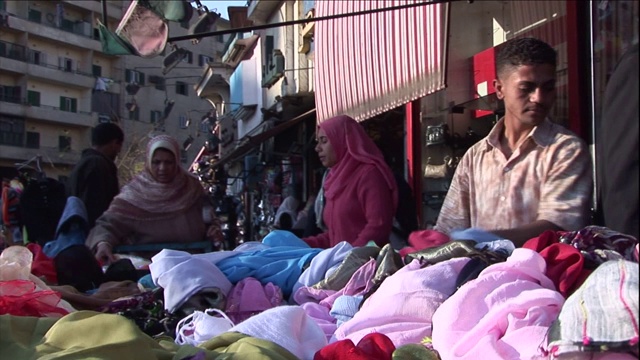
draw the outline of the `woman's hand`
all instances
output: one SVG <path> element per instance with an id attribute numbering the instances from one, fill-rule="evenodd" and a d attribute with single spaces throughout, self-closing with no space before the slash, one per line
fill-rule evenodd
<path id="1" fill-rule="evenodd" d="M 108 265 L 118 260 L 117 259 L 112 252 L 112 245 L 107 242 L 103 241 L 96 244 L 96 252 L 95 256 L 98 261 L 101 265 Z"/>

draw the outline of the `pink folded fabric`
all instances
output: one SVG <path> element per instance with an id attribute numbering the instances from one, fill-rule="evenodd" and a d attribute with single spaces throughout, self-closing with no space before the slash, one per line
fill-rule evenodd
<path id="1" fill-rule="evenodd" d="M 241 322 L 256 314 L 268 309 L 281 305 L 283 301 L 283 295 L 281 289 L 276 285 L 270 282 L 263 286 L 258 280 L 252 277 L 247 277 L 238 282 L 232 289 L 228 295 L 225 313 L 236 324 Z"/>
<path id="2" fill-rule="evenodd" d="M 461 270 L 469 260 L 468 258 L 457 258 L 422 268 L 419 261 L 415 260 L 384 280 L 381 285 L 363 304 L 361 308 L 352 319 L 345 322 L 336 331 L 334 339 L 338 340 L 351 339 L 355 344 L 369 333 L 378 332 L 387 336 L 396 347 L 412 343 L 420 343 L 423 338 L 431 335 L 432 316 L 436 310 L 455 290 L 456 279 Z"/>
<path id="3" fill-rule="evenodd" d="M 531 359 L 543 355 L 540 348 L 546 341 L 546 334 L 553 321 L 557 318 L 565 298 L 557 291 L 553 283 L 545 274 L 546 267 L 545 260 L 534 250 L 521 248 L 515 250 L 506 262 L 491 265 L 481 272 L 477 278 L 464 285 L 438 308 L 433 316 L 433 346 L 440 354 L 442 359 Z"/>
<path id="4" fill-rule="evenodd" d="M 301 306 L 310 317 L 317 322 L 324 332 L 328 340 L 332 338 L 337 328 L 337 320 L 330 315 L 330 311 L 335 301 L 339 296 L 346 295 L 360 295 L 366 293 L 372 286 L 377 264 L 374 258 L 359 268 L 352 276 L 344 288 L 339 291 L 323 290 L 314 289 L 310 287 L 301 287 L 296 294 L 312 294 L 315 292 L 325 292 L 329 291 L 333 294 L 325 297 L 317 303 L 309 301 L 301 304 Z"/>

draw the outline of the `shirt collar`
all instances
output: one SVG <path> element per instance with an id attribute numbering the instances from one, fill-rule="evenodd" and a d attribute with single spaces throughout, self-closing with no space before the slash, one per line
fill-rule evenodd
<path id="1" fill-rule="evenodd" d="M 530 133 L 526 136 L 533 139 L 534 142 L 539 146 L 545 147 L 552 143 L 553 137 L 553 124 L 549 118 L 546 118 L 542 123 L 532 129 Z M 495 125 L 485 139 L 483 149 L 486 151 L 490 150 L 499 146 L 500 140 L 500 135 L 502 134 L 504 127 L 504 117 L 502 117 Z"/>

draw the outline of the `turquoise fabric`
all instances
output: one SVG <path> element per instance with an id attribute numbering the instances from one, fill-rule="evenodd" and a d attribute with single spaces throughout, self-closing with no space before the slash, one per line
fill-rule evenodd
<path id="1" fill-rule="evenodd" d="M 247 277 L 254 277 L 264 285 L 270 282 L 281 288 L 284 296 L 289 297 L 296 282 L 311 261 L 322 249 L 305 248 L 288 246 L 277 246 L 272 248 L 250 252 L 240 253 L 236 256 L 229 257 L 216 263 L 216 265 L 227 277 L 230 281 L 234 284 Z"/>

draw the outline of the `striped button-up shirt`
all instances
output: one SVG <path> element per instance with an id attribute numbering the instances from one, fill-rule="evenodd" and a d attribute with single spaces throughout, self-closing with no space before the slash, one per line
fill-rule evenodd
<path id="1" fill-rule="evenodd" d="M 577 230 L 587 225 L 593 188 L 591 159 L 585 143 L 573 133 L 547 119 L 532 130 L 508 159 L 500 148 L 500 137 L 504 129 L 504 119 L 501 119 L 487 136 L 469 149 L 459 163 L 437 220 L 436 229 L 447 234 L 454 230 L 473 227 L 488 230 L 513 229 L 540 220 L 547 220 L 567 231 Z"/>

